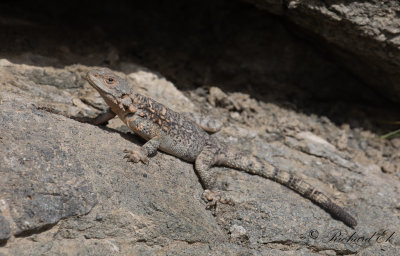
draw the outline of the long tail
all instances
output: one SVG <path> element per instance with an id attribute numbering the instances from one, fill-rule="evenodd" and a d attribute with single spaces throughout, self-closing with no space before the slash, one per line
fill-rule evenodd
<path id="1" fill-rule="evenodd" d="M 343 209 L 337 205 L 324 194 L 300 178 L 293 175 L 285 171 L 280 170 L 270 164 L 264 160 L 254 156 L 237 153 L 231 153 L 221 152 L 216 157 L 215 165 L 224 166 L 244 171 L 248 173 L 267 178 L 277 182 L 293 190 L 306 198 L 310 199 L 328 212 L 335 218 L 343 222 L 348 226 L 353 227 L 357 225 L 357 221 L 348 213 Z"/>

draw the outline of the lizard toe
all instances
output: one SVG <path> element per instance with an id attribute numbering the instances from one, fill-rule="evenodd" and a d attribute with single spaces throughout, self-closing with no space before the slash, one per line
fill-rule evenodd
<path id="1" fill-rule="evenodd" d="M 139 160 L 141 161 L 145 164 L 147 165 L 149 162 L 149 161 L 148 157 L 144 157 Z"/>
<path id="2" fill-rule="evenodd" d="M 147 156 L 139 149 L 140 150 L 129 150 L 125 149 L 123 152 L 127 154 L 123 157 L 126 158 L 127 158 L 129 162 L 132 162 L 137 163 L 141 161 L 142 162 L 145 164 L 148 164 L 149 160 Z"/>
<path id="3" fill-rule="evenodd" d="M 210 190 L 206 189 L 203 194 L 202 196 L 205 201 L 206 201 L 208 210 L 210 208 L 217 207 L 219 203 L 225 204 L 234 205 L 234 201 L 233 200 L 228 194 L 228 193 L 218 190 Z"/>

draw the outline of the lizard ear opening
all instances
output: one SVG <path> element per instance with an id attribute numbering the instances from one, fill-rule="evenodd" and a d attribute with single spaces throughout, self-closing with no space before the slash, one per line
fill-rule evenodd
<path id="1" fill-rule="evenodd" d="M 109 77 L 105 77 L 104 80 L 105 84 L 109 85 L 110 86 L 115 86 L 117 83 L 117 79 L 113 78 L 115 77 L 110 76 Z"/>

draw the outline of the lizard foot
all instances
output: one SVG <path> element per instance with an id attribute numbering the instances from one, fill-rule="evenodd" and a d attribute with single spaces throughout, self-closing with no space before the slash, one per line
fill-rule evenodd
<path id="1" fill-rule="evenodd" d="M 141 161 L 146 164 L 148 164 L 149 160 L 148 158 L 140 149 L 136 150 L 129 150 L 125 149 L 123 152 L 127 154 L 123 157 L 128 159 L 128 161 L 132 162 L 137 163 L 140 161 Z"/>
<path id="2" fill-rule="evenodd" d="M 207 202 L 207 209 L 209 209 L 218 205 L 218 203 L 233 205 L 234 205 L 234 203 L 231 197 L 225 192 L 217 190 L 210 190 L 206 189 L 202 195 L 203 199 Z"/>

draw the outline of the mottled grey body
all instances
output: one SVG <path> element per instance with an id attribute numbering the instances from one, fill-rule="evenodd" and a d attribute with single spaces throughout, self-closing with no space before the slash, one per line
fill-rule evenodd
<path id="1" fill-rule="evenodd" d="M 187 161 L 194 162 L 196 158 L 202 150 L 205 144 L 209 139 L 209 135 L 192 121 L 187 119 L 178 113 L 170 110 L 161 104 L 139 94 L 135 94 L 131 99 L 132 107 L 138 110 L 134 113 L 130 112 L 122 112 L 119 116 L 125 115 L 120 119 L 124 120 L 128 127 L 140 136 L 148 140 L 156 137 L 160 137 L 159 142 L 160 143 L 159 148 L 163 151 L 178 157 Z M 200 138 L 197 140 L 193 139 L 195 138 Z"/>
<path id="2" fill-rule="evenodd" d="M 185 160 L 195 163 L 195 168 L 202 183 L 205 188 L 212 188 L 215 179 L 209 170 L 211 166 L 216 165 L 224 166 L 233 168 L 274 180 L 292 189 L 305 197 L 310 199 L 325 209 L 335 217 L 352 227 L 357 225 L 356 220 L 345 211 L 334 203 L 326 196 L 298 177 L 276 168 L 264 160 L 254 156 L 229 150 L 227 146 L 211 137 L 204 129 L 208 131 L 216 131 L 216 127 L 206 127 L 205 123 L 195 121 L 180 113 L 175 112 L 161 104 L 145 96 L 133 92 L 131 87 L 126 81 L 112 73 L 109 69 L 97 69 L 89 72 L 87 78 L 90 84 L 99 92 L 111 109 L 101 117 L 96 119 L 96 123 L 102 123 L 117 115 L 132 130 L 147 141 L 139 150 L 125 151 L 129 159 L 134 162 L 148 162 L 148 156 L 154 154 L 158 149 Z"/>

